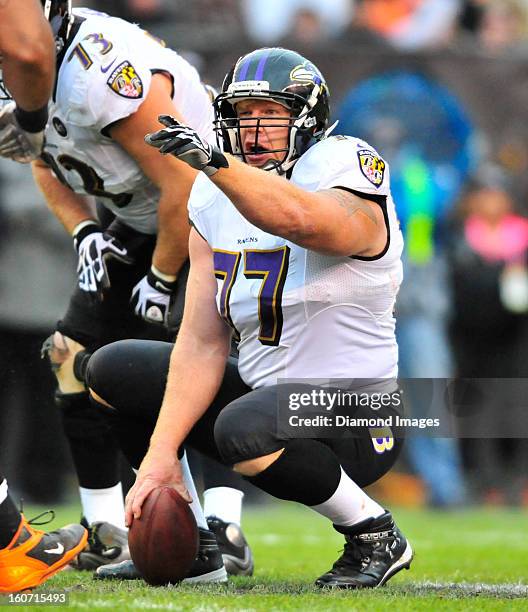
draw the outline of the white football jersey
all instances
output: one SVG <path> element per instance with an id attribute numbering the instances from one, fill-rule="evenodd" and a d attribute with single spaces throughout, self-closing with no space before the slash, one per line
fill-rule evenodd
<path id="1" fill-rule="evenodd" d="M 74 10 L 77 18 L 84 20 L 66 51 L 59 70 L 56 91 L 50 107 L 50 117 L 46 133 L 45 158 L 57 175 L 77 193 L 93 195 L 125 223 L 142 233 L 156 233 L 159 190 L 145 175 L 133 158 L 108 136 L 108 126 L 136 112 L 147 96 L 153 72 L 167 73 L 173 81 L 173 100 L 186 123 L 198 131 L 201 136 L 213 142 L 213 111 L 211 102 L 196 70 L 175 52 L 164 47 L 159 41 L 137 26 L 123 20 L 85 9 Z"/>
<path id="2" fill-rule="evenodd" d="M 193 224 L 214 250 L 215 272 L 218 284 L 217 305 L 220 313 L 239 335 L 239 372 L 244 381 L 253 388 L 274 384 L 281 378 L 333 379 L 338 378 L 396 378 L 398 357 L 393 310 L 402 275 L 401 257 L 403 240 L 390 191 L 389 168 L 375 150 L 365 142 L 352 137 L 332 136 L 315 144 L 296 163 L 290 181 L 309 192 L 336 187 L 386 197 L 384 213 L 389 237 L 386 248 L 378 257 L 367 259 L 321 255 L 257 228 L 243 217 L 224 194 L 202 173 L 193 186 L 189 206 L 190 217 Z"/>

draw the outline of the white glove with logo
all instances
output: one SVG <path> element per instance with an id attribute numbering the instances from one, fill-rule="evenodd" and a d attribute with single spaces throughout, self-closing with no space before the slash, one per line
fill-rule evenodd
<path id="1" fill-rule="evenodd" d="M 95 223 L 81 223 L 73 234 L 74 245 L 79 255 L 77 271 L 79 286 L 81 290 L 94 294 L 98 299 L 102 299 L 104 292 L 108 290 L 111 284 L 107 268 L 107 261 L 112 258 L 125 264 L 130 264 L 134 261 L 128 256 L 127 249 L 120 243 L 118 239 L 106 232 L 102 232 L 100 227 Z"/>
<path id="2" fill-rule="evenodd" d="M 165 126 L 165 128 L 145 136 L 145 142 L 150 145 L 159 149 L 162 154 L 171 154 L 185 162 L 192 167 L 203 172 L 208 176 L 212 176 L 221 168 L 229 167 L 227 159 L 219 149 L 212 146 L 206 141 L 193 129 L 183 125 L 170 115 L 160 115 L 157 120 Z"/>
<path id="3" fill-rule="evenodd" d="M 158 276 L 156 269 L 152 266 L 148 273 L 133 289 L 131 299 L 131 304 L 134 309 L 135 314 L 141 317 L 147 322 L 159 324 L 167 326 L 170 302 L 173 291 L 176 286 L 177 281 L 170 282 Z"/>
<path id="4" fill-rule="evenodd" d="M 44 130 L 33 133 L 25 131 L 19 124 L 15 115 L 16 103 L 12 102 L 5 105 L 0 108 L 0 156 L 22 163 L 28 163 L 39 157 L 42 151 L 44 142 Z"/>

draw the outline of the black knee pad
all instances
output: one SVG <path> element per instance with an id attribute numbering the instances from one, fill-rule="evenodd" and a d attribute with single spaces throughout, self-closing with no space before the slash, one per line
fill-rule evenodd
<path id="1" fill-rule="evenodd" d="M 156 422 L 164 394 L 168 369 L 173 345 L 165 342 L 142 340 L 124 340 L 106 345 L 94 352 L 88 363 L 85 379 L 87 385 L 92 391 L 115 409 L 121 417 L 141 421 Z"/>
<path id="2" fill-rule="evenodd" d="M 107 399 L 108 391 L 114 387 L 112 380 L 112 353 L 113 345 L 111 344 L 98 349 L 90 356 L 84 368 L 85 381 L 88 388 L 93 390 L 98 395 L 104 399 Z"/>
<path id="3" fill-rule="evenodd" d="M 85 349 L 78 352 L 75 356 L 73 366 L 73 371 L 75 378 L 81 382 L 85 382 L 86 371 L 88 363 L 92 353 Z"/>
<path id="4" fill-rule="evenodd" d="M 331 449 L 319 441 L 308 439 L 295 439 L 285 443 L 285 450 L 276 461 L 258 475 L 245 479 L 262 490 L 280 499 L 294 501 L 310 506 L 318 505 L 329 499 L 335 492 L 339 484 L 341 476 L 341 467 L 338 459 Z"/>
<path id="5" fill-rule="evenodd" d="M 90 400 L 88 393 L 84 392 L 73 394 L 63 394 L 57 391 L 55 395 L 56 404 L 61 410 L 64 428 L 68 438 L 78 440 L 98 438 L 102 439 L 110 433 L 110 423 L 105 417 L 103 411 L 97 408 Z"/>

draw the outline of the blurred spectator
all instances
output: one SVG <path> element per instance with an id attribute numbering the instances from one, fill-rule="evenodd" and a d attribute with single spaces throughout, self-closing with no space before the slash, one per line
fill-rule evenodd
<path id="1" fill-rule="evenodd" d="M 352 17 L 355 4 L 354 0 L 307 0 L 290 0 L 286 2 L 282 0 L 242 0 L 242 10 L 250 37 L 258 44 L 272 44 L 285 37 L 289 31 L 294 31 L 298 29 L 295 21 L 301 9 L 305 9 L 318 16 L 326 37 L 336 36 L 345 29 Z"/>
<path id="2" fill-rule="evenodd" d="M 477 33 L 478 40 L 482 50 L 494 55 L 499 55 L 513 52 L 528 52 L 528 6 L 524 0 L 485 0 L 481 20 Z"/>
<path id="3" fill-rule="evenodd" d="M 360 22 L 370 29 L 381 34 L 395 47 L 405 50 L 412 50 L 426 48 L 435 48 L 445 46 L 451 39 L 455 32 L 459 12 L 461 8 L 460 0 L 361 0 L 358 9 Z"/>
<path id="4" fill-rule="evenodd" d="M 138 22 L 142 24 L 146 24 L 160 21 L 169 14 L 169 3 L 164 0 L 114 0 L 110 9 L 107 3 L 100 3 L 102 10 L 110 11 L 113 15 L 117 15 L 129 21 Z"/>
<path id="5" fill-rule="evenodd" d="M 447 284 L 445 253 L 443 235 L 446 213 L 459 197 L 473 163 L 473 124 L 460 101 L 447 89 L 432 79 L 421 74 L 407 71 L 388 71 L 361 81 L 345 97 L 338 114 L 342 133 L 358 136 L 376 147 L 390 164 L 392 191 L 405 240 L 404 259 L 404 279 L 397 302 L 397 331 L 399 347 L 399 374 L 402 379 L 425 378 L 447 378 L 452 376 L 452 360 L 447 334 L 447 319 L 450 302 Z M 430 504 L 441 507 L 456 506 L 466 501 L 458 447 L 455 440 L 413 435 L 405 442 L 406 454 L 414 470 L 423 480 L 427 488 Z M 423 416 L 430 403 L 423 392 L 427 385 L 413 384 L 404 389 L 406 408 L 412 416 Z"/>
<path id="6" fill-rule="evenodd" d="M 459 16 L 459 27 L 463 34 L 465 32 L 475 35 L 480 25 L 486 0 L 464 0 L 462 6 Z"/>
<path id="7" fill-rule="evenodd" d="M 110 3 L 103 0 L 74 0 L 74 6 L 90 8 L 108 13 L 128 20 L 134 22 L 138 22 L 143 24 L 160 21 L 169 13 L 170 2 L 166 0 L 114 0 Z"/>
<path id="8" fill-rule="evenodd" d="M 79 6 L 87 6 L 136 23 L 162 39 L 171 47 L 178 50 L 189 49 L 196 50 L 225 47 L 242 42 L 247 38 L 240 6 L 240 0 L 172 0 L 116 0 L 111 3 L 101 0 L 79 1 L 75 4 Z"/>
<path id="9" fill-rule="evenodd" d="M 408 71 L 388 71 L 365 80 L 356 85 L 345 98 L 338 114 L 341 132 L 358 136 L 377 147 L 390 164 L 392 191 L 405 240 L 404 259 L 404 279 L 397 302 L 397 332 L 399 347 L 399 372 L 402 379 L 427 378 L 447 378 L 452 376 L 452 358 L 447 335 L 447 322 L 450 300 L 447 284 L 444 234 L 446 213 L 457 200 L 474 162 L 473 126 L 464 106 L 448 89 L 425 75 Z M 466 500 L 458 447 L 455 440 L 413 435 L 406 442 L 406 455 L 412 467 L 426 485 L 430 504 L 441 507 L 458 506 Z M 429 405 L 427 397 L 423 392 L 427 385 L 411 384 L 406 390 L 406 407 L 413 416 L 423 416 Z"/>
<path id="10" fill-rule="evenodd" d="M 458 376 L 464 378 L 505 378 L 526 377 L 528 370 L 527 319 L 528 307 L 528 274 L 526 266 L 528 250 L 528 220 L 512 212 L 514 206 L 501 174 L 487 171 L 470 189 L 463 203 L 465 216 L 453 240 L 450 262 L 453 303 L 451 333 Z M 464 441 L 462 446 L 475 496 L 482 501 L 520 503 L 528 467 L 528 441 L 517 439 L 473 439 Z M 499 418 L 503 422 L 514 418 L 515 399 L 508 394 L 508 386 L 501 382 L 492 401 L 480 406 L 479 419 L 485 419 L 491 430 Z M 515 423 L 511 422 L 510 430 L 515 430 Z"/>
<path id="11" fill-rule="evenodd" d="M 50 213 L 34 185 L 29 167 L 3 160 L 0 166 L 0 204 L 4 211 L 8 226 L 3 224 L 2 247 L 0 251 L 0 340 L 2 348 L 0 355 L 0 461 L 24 498 L 44 503 L 58 499 L 61 495 L 69 459 L 63 435 L 55 435 L 62 427 L 52 401 L 55 384 L 48 365 L 40 357 L 40 347 L 55 323 L 55 314 L 65 307 L 71 288 L 76 281 L 74 252 L 71 241 Z"/>
<path id="12" fill-rule="evenodd" d="M 325 42 L 328 37 L 328 32 L 325 28 L 321 15 L 312 9 L 304 7 L 297 10 L 292 19 L 292 27 L 290 31 L 286 33 L 284 40 L 277 43 L 280 45 L 289 48 L 295 48 L 299 46 L 305 48 Z"/>
<path id="13" fill-rule="evenodd" d="M 384 34 L 376 29 L 371 28 L 360 5 L 358 5 L 353 17 L 346 28 L 342 31 L 340 35 L 336 37 L 336 42 L 354 48 L 362 47 L 368 49 L 369 51 L 389 48 L 390 53 L 390 44 Z"/>

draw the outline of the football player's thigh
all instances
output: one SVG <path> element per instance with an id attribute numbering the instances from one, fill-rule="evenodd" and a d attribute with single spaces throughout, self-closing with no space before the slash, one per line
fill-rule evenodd
<path id="1" fill-rule="evenodd" d="M 89 361 L 86 376 L 87 385 L 94 393 L 124 415 L 156 420 L 162 402 L 173 344 L 164 342 L 145 340 L 124 340 L 103 346 L 93 354 Z"/>
<path id="2" fill-rule="evenodd" d="M 215 427 L 215 440 L 221 454 L 224 463 L 231 465 L 251 459 L 264 456 L 284 448 L 287 435 L 278 428 L 277 412 L 278 408 L 278 385 L 271 385 L 253 390 L 249 390 L 226 406 L 219 415 Z"/>

